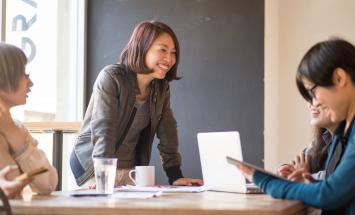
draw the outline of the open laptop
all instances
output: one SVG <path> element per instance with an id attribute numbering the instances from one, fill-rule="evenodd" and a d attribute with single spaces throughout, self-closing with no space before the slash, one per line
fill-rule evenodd
<path id="1" fill-rule="evenodd" d="M 197 136 L 204 184 L 207 190 L 230 192 L 247 193 L 261 193 L 261 190 L 253 184 L 247 184 L 245 177 L 240 172 L 236 167 L 227 163 L 226 156 L 232 157 L 242 161 L 243 159 L 239 133 L 235 130 L 230 132 L 220 132 L 198 133 Z"/>

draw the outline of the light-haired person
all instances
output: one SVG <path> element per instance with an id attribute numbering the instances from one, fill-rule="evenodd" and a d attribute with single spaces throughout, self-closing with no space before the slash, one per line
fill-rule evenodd
<path id="1" fill-rule="evenodd" d="M 27 59 L 23 51 L 17 47 L 9 44 L 0 43 L 0 169 L 10 165 L 18 165 L 19 168 L 6 175 L 10 181 L 22 172 L 26 172 L 41 167 L 47 168 L 49 172 L 36 176 L 30 184 L 33 191 L 42 194 L 48 194 L 55 190 L 58 180 L 57 172 L 55 168 L 51 166 L 44 152 L 37 148 L 38 142 L 33 138 L 25 127 L 18 121 L 13 119 L 9 110 L 15 106 L 24 105 L 26 102 L 28 93 L 33 84 L 29 76 L 26 72 L 25 67 L 27 63 Z"/>

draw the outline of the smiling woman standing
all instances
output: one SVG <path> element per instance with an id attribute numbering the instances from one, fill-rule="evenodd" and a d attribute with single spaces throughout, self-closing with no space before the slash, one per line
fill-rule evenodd
<path id="1" fill-rule="evenodd" d="M 177 73 L 180 52 L 177 37 L 170 27 L 163 23 L 154 21 L 146 21 L 139 24 L 134 30 L 129 41 L 121 54 L 120 63 L 107 66 L 100 72 L 95 82 L 92 95 L 85 115 L 83 124 L 71 155 L 70 164 L 78 185 L 83 186 L 95 184 L 93 161 L 92 157 L 117 158 L 116 185 L 132 184 L 127 173 L 136 166 L 143 165 L 149 165 L 153 140 L 155 133 L 160 140 L 158 147 L 162 161 L 163 167 L 169 179 L 169 184 L 180 185 L 190 185 L 195 184 L 202 185 L 202 180 L 196 179 L 184 178 L 181 171 L 181 158 L 178 147 L 177 125 L 170 106 L 170 94 L 169 81 L 178 80 Z"/>
<path id="2" fill-rule="evenodd" d="M 308 184 L 292 182 L 275 178 L 245 166 L 239 166 L 239 168 L 248 179 L 252 180 L 266 192 L 276 198 L 300 200 L 308 204 L 322 209 L 324 214 L 355 214 L 355 182 L 354 178 L 355 168 L 355 127 L 354 123 L 355 119 L 355 47 L 350 43 L 342 39 L 331 39 L 317 44 L 310 49 L 303 58 L 299 66 L 296 77 L 298 89 L 303 97 L 315 106 L 323 107 L 329 114 L 331 122 L 337 122 L 342 121 L 334 133 L 333 140 L 328 152 L 328 157 L 326 161 L 326 178 L 322 181 Z"/>

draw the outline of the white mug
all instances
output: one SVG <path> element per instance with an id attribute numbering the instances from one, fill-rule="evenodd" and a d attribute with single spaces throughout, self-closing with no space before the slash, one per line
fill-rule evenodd
<path id="1" fill-rule="evenodd" d="M 154 186 L 155 184 L 155 166 L 136 166 L 135 169 L 130 171 L 129 173 L 129 177 L 133 182 L 136 186 Z M 133 173 L 135 173 L 135 177 L 133 179 L 132 174 Z"/>

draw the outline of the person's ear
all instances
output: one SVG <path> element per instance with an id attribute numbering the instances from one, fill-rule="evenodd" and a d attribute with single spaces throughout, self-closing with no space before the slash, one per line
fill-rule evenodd
<path id="1" fill-rule="evenodd" d="M 346 85 L 348 77 L 346 71 L 344 69 L 340 68 L 336 68 L 333 73 L 333 82 L 336 86 L 343 87 Z"/>

